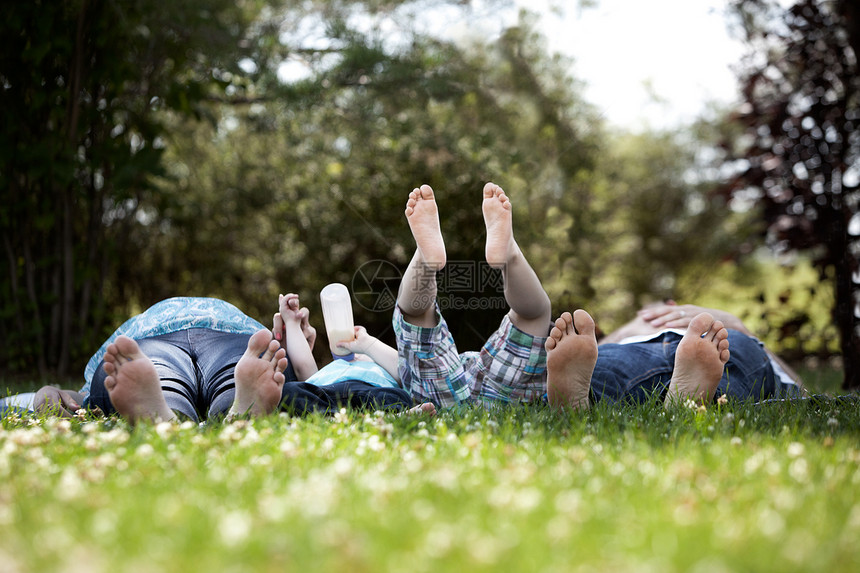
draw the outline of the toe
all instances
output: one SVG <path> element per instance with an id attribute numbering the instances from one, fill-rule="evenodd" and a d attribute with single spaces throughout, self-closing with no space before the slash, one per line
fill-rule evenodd
<path id="1" fill-rule="evenodd" d="M 708 335 L 713 335 L 711 328 L 715 321 L 711 314 L 705 312 L 697 315 L 691 320 L 688 326 L 688 330 L 694 332 L 697 336 L 708 337 Z"/>
<path id="2" fill-rule="evenodd" d="M 578 309 L 573 313 L 573 324 L 579 334 L 583 335 L 594 336 L 595 334 L 595 324 L 593 319 L 586 310 Z"/>
<path id="3" fill-rule="evenodd" d="M 564 311 L 560 317 L 563 323 L 562 331 L 566 334 L 570 334 L 574 333 L 573 322 L 573 318 L 570 312 Z"/>
<path id="4" fill-rule="evenodd" d="M 267 352 L 270 345 L 271 337 L 271 333 L 267 330 L 260 330 L 251 336 L 248 342 L 247 353 L 257 357 L 261 356 L 265 352 Z"/>

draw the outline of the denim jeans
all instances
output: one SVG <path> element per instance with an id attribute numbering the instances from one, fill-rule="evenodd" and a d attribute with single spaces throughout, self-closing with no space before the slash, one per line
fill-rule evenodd
<path id="1" fill-rule="evenodd" d="M 332 414 L 342 407 L 358 409 L 367 409 L 397 411 L 407 409 L 412 406 L 412 399 L 407 391 L 401 388 L 378 387 L 359 380 L 351 380 L 322 386 L 301 382 L 285 382 L 282 392 L 281 410 L 300 415 L 315 413 Z"/>
<path id="2" fill-rule="evenodd" d="M 235 394 L 234 372 L 235 366 L 246 350 L 250 334 L 225 333 L 205 328 L 194 328 L 137 340 L 141 350 L 152 360 L 160 379 L 163 392 L 168 406 L 177 413 L 195 421 L 225 414 L 232 404 Z M 102 362 L 97 369 L 93 379 L 88 405 L 97 406 L 109 414 L 115 411 L 103 382 L 106 377 Z M 292 367 L 288 366 L 285 375 L 288 381 L 297 380 Z"/>
<path id="3" fill-rule="evenodd" d="M 603 399 L 643 401 L 657 392 L 661 398 L 665 396 L 673 373 L 676 350 L 682 337 L 674 333 L 665 333 L 651 341 L 628 344 L 603 344 L 598 347 L 598 357 L 591 383 L 591 397 L 593 402 Z M 737 331 L 729 330 L 729 343 L 730 357 L 714 397 L 725 395 L 739 399 L 755 399 L 795 397 L 800 395 L 798 387 L 780 382 L 775 375 L 769 358 L 759 341 Z"/>

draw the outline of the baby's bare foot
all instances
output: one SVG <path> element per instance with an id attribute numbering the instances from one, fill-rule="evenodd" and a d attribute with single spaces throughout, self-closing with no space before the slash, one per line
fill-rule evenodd
<path id="1" fill-rule="evenodd" d="M 126 336 L 121 335 L 107 347 L 104 359 L 104 369 L 107 375 L 104 383 L 112 403 L 117 412 L 133 423 L 143 420 L 176 420 L 176 415 L 167 405 L 162 391 L 159 377 L 153 363 L 141 350 L 136 341 Z"/>
<path id="2" fill-rule="evenodd" d="M 438 270 L 444 267 L 446 262 L 446 251 L 439 221 L 438 210 L 433 191 L 429 185 L 423 185 L 410 192 L 406 207 L 405 213 L 423 263 L 433 270 Z"/>
<path id="3" fill-rule="evenodd" d="M 512 207 L 508 198 L 500 186 L 490 182 L 484 186 L 482 208 L 487 234 L 485 253 L 487 262 L 491 267 L 500 268 L 507 262 L 514 244 L 512 225 Z"/>
<path id="4" fill-rule="evenodd" d="M 286 352 L 272 336 L 268 330 L 261 330 L 250 337 L 246 351 L 235 367 L 234 374 L 236 389 L 235 400 L 229 412 L 229 416 L 249 414 L 253 416 L 264 416 L 276 410 L 280 401 L 285 377 L 283 373 L 287 365 Z"/>
<path id="5" fill-rule="evenodd" d="M 710 403 L 721 379 L 724 368 L 730 356 L 728 333 L 722 322 L 718 321 L 709 313 L 700 313 L 693 318 L 677 348 L 673 374 L 665 401 L 666 405 L 690 398 L 697 402 Z"/>
<path id="6" fill-rule="evenodd" d="M 569 406 L 575 409 L 588 408 L 591 377 L 596 363 L 598 351 L 595 333 L 595 322 L 586 311 L 579 309 L 572 314 L 565 312 L 556 321 L 545 344 L 547 352 L 547 389 L 549 404 L 555 407 Z"/>

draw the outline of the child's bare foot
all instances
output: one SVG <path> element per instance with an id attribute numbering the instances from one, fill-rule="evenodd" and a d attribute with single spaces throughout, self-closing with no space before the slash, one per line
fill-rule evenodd
<path id="1" fill-rule="evenodd" d="M 710 403 L 713 399 L 715 391 L 720 381 L 725 365 L 730 357 L 728 333 L 722 322 L 715 320 L 711 314 L 705 312 L 697 315 L 693 318 L 677 348 L 673 374 L 665 401 L 666 405 L 688 398 L 699 402 Z"/>
<path id="2" fill-rule="evenodd" d="M 491 182 L 484 185 L 482 208 L 487 234 L 485 253 L 487 263 L 492 267 L 499 268 L 505 265 L 509 258 L 514 243 L 512 225 L 512 205 L 502 188 Z"/>
<path id="3" fill-rule="evenodd" d="M 425 414 L 434 415 L 437 413 L 434 403 L 426 402 L 414 407 L 407 410 L 404 414 L 408 415 L 421 414 Z"/>
<path id="4" fill-rule="evenodd" d="M 261 416 L 269 414 L 277 408 L 280 401 L 285 377 L 283 373 L 287 365 L 286 352 L 272 336 L 268 330 L 261 330 L 250 337 L 246 351 L 235 367 L 234 374 L 236 389 L 234 402 L 228 415 L 231 416 L 249 414 L 253 416 Z"/>
<path id="5" fill-rule="evenodd" d="M 406 207 L 405 213 L 412 233 L 424 264 L 434 270 L 438 270 L 444 267 L 446 262 L 446 252 L 440 226 L 437 206 L 435 200 L 434 192 L 429 185 L 423 185 L 410 192 Z"/>
<path id="6" fill-rule="evenodd" d="M 547 362 L 547 387 L 549 404 L 556 407 L 588 408 L 591 377 L 597 360 L 598 351 L 595 333 L 595 322 L 586 311 L 579 309 L 572 314 L 565 312 L 556 321 L 545 344 L 548 353 Z"/>
<path id="7" fill-rule="evenodd" d="M 136 341 L 126 336 L 121 335 L 107 347 L 104 359 L 104 369 L 107 375 L 104 383 L 114 408 L 132 423 L 142 420 L 175 420 L 176 416 L 166 403 L 156 369 L 152 362 L 141 350 Z"/>

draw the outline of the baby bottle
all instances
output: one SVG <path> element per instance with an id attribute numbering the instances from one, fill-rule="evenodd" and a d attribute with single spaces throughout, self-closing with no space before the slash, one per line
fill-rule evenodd
<path id="1" fill-rule="evenodd" d="M 320 293 L 320 297 L 325 325 L 330 348 L 333 358 L 338 359 L 350 360 L 354 359 L 354 354 L 348 350 L 336 346 L 337 342 L 354 339 L 354 323 L 350 295 L 346 286 L 340 283 L 332 283 L 323 288 Z"/>

